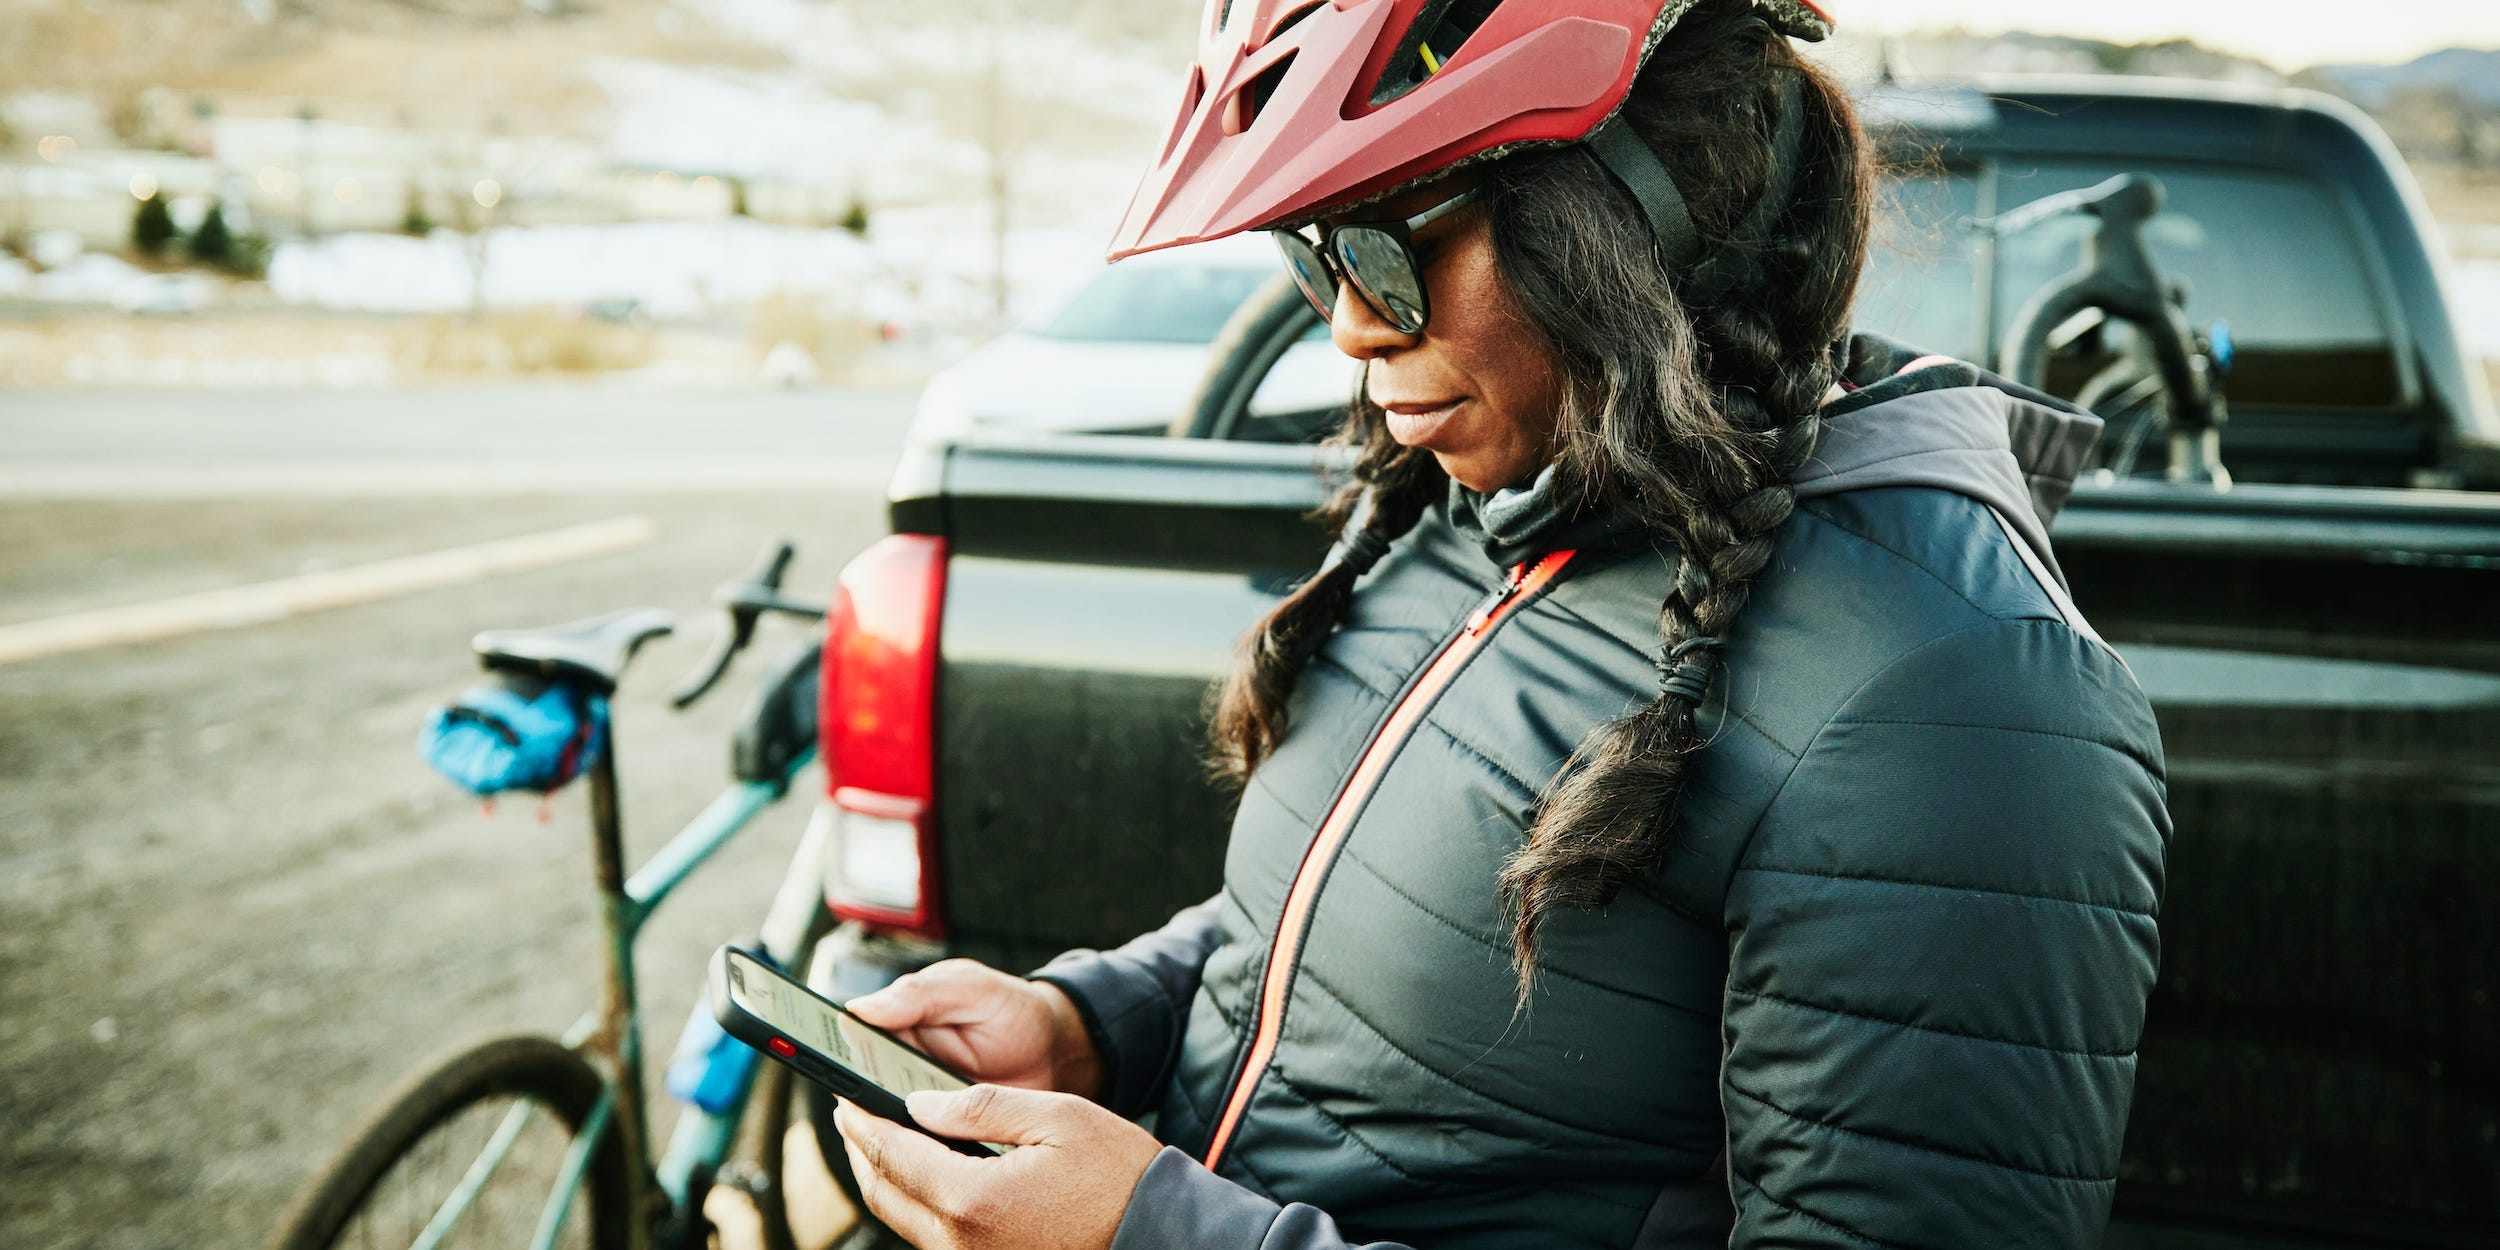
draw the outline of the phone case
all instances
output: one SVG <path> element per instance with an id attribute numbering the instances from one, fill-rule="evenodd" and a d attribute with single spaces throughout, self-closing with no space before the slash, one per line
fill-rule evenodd
<path id="1" fill-rule="evenodd" d="M 730 994 L 728 968 L 733 946 L 724 946 L 715 952 L 707 974 L 707 997 L 713 1015 L 729 1035 L 869 1112 L 908 1126 L 962 1153 L 984 1158 L 995 1157 L 998 1152 L 987 1145 L 950 1138 L 932 1132 L 912 1119 L 902 1098 L 785 1034 L 743 1009 Z M 740 951 L 755 968 L 786 981 L 833 1011 L 842 1011 L 841 1007 L 749 952 Z M 960 1080 L 971 1081 L 881 1029 L 851 1016 L 860 1026 L 913 1053 Z M 791 1046 L 787 1056 L 771 1048 L 776 1039 Z"/>

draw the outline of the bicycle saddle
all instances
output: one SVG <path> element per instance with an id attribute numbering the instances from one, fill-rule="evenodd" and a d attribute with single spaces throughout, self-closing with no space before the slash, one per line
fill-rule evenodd
<path id="1" fill-rule="evenodd" d="M 646 640 L 673 632 L 673 618 L 667 611 L 651 608 L 621 610 L 572 623 L 532 629 L 488 630 L 474 636 L 472 647 L 488 667 L 516 669 L 554 680 L 589 684 L 597 694 L 611 693 L 634 654 Z"/>

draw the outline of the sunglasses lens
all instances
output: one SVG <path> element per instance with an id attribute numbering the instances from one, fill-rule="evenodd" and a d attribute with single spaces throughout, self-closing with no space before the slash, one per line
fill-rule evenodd
<path id="1" fill-rule="evenodd" d="M 1414 259 L 1404 242 L 1385 230 L 1362 225 L 1339 229 L 1331 239 L 1347 277 L 1385 319 L 1401 333 L 1414 334 L 1424 328 L 1427 312 L 1426 297 Z"/>
<path id="2" fill-rule="evenodd" d="M 1337 283 L 1322 255 L 1312 243 L 1300 235 L 1289 231 L 1270 231 L 1277 243 L 1288 270 L 1296 284 L 1325 320 L 1333 311 Z"/>

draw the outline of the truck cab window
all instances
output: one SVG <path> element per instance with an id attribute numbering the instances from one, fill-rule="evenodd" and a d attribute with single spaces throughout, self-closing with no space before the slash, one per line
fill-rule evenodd
<path id="1" fill-rule="evenodd" d="M 2228 391 L 2235 406 L 2380 410 L 2402 402 L 2403 394 L 2383 298 L 2368 274 L 2366 245 L 2329 189 L 2307 177 L 2248 169 L 2092 159 L 2010 162 L 1998 168 L 1998 212 L 2138 169 L 2160 179 L 2168 192 L 2167 208 L 2148 226 L 2147 237 L 2157 265 L 2188 287 L 2188 318 L 2199 325 L 2226 319 L 2238 352 Z M 1995 261 L 1992 348 L 1999 346 L 2027 296 L 2076 266 L 2093 222 L 2066 217 L 2000 242 Z M 2068 380 L 2079 383 L 2086 361 L 2051 373 L 2052 390 Z"/>
<path id="2" fill-rule="evenodd" d="M 1260 383 L 1234 436 L 1240 441 L 1283 443 L 1314 442 L 1327 437 L 1341 427 L 1361 383 L 1361 366 L 1338 352 L 1330 338 L 1328 324 L 1315 317 Z"/>
<path id="3" fill-rule="evenodd" d="M 1975 234 L 1963 225 L 1979 213 L 1979 172 L 1973 168 L 1947 169 L 1932 162 L 1905 166 L 1884 179 L 1876 200 L 1877 213 L 1853 320 L 1857 328 L 1877 332 L 1924 349 L 1976 360 L 1984 349 L 1979 327 L 1980 276 Z"/>

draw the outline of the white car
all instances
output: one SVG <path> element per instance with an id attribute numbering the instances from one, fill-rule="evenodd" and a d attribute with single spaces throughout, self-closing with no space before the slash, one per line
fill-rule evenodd
<path id="1" fill-rule="evenodd" d="M 1210 344 L 1244 299 L 1283 271 L 1276 249 L 1263 235 L 1251 235 L 1145 254 L 1110 266 L 1043 317 L 991 341 L 931 379 L 921 398 L 912 429 L 916 438 L 933 438 L 982 429 L 1030 432 L 1160 434 L 1185 409 L 1211 363 Z M 1317 328 L 1292 346 L 1263 382 L 1250 407 L 1253 417 L 1344 407 L 1354 396 L 1360 372 Z"/>

